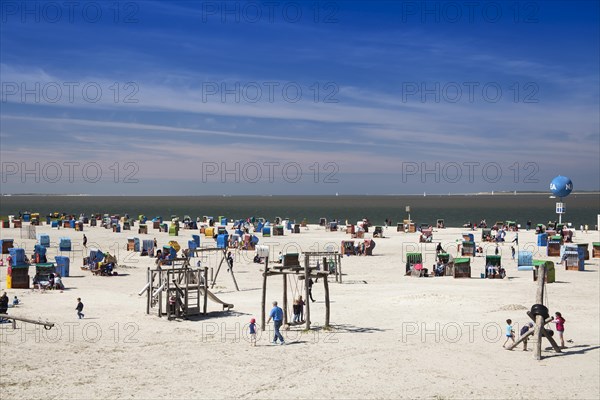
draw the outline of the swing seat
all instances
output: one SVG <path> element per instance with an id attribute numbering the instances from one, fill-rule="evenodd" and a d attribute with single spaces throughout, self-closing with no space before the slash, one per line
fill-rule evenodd
<path id="1" fill-rule="evenodd" d="M 307 321 L 302 321 L 300 322 L 288 322 L 286 325 L 287 328 L 294 326 L 300 326 L 305 324 L 306 322 Z"/>

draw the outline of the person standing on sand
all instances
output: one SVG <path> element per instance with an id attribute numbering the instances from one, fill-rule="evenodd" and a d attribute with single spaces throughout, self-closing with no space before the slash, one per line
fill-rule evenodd
<path id="1" fill-rule="evenodd" d="M 85 316 L 82 312 L 84 306 L 81 300 L 81 298 L 77 298 L 77 300 L 78 302 L 76 307 L 77 313 L 78 318 L 81 319 L 85 317 Z"/>
<path id="2" fill-rule="evenodd" d="M 556 328 L 561 344 L 561 348 L 565 348 L 564 339 L 564 324 L 566 321 L 562 316 L 561 312 L 557 312 L 556 311 L 554 320 L 552 322 L 556 324 Z"/>
<path id="3" fill-rule="evenodd" d="M 506 343 L 510 340 L 512 340 L 513 344 L 515 342 L 514 337 L 514 331 L 512 325 L 512 321 L 511 319 L 507 319 L 506 322 L 507 323 L 506 330 L 506 340 L 503 345 L 504 349 L 506 347 Z"/>
<path id="4" fill-rule="evenodd" d="M 442 247 L 441 242 L 439 242 L 436 247 L 436 254 L 443 253 L 444 251 Z"/>
<path id="5" fill-rule="evenodd" d="M 3 314 L 7 314 L 9 299 L 6 292 L 4 292 L 2 296 L 0 298 L 0 313 Z"/>
<path id="6" fill-rule="evenodd" d="M 252 318 L 250 321 L 249 327 L 250 339 L 250 344 L 252 347 L 256 347 L 256 322 L 255 318 Z"/>
<path id="7" fill-rule="evenodd" d="M 273 319 L 274 323 L 274 335 L 273 344 L 277 344 L 277 340 L 279 339 L 282 345 L 285 344 L 284 338 L 280 332 L 280 328 L 283 322 L 283 311 L 278 305 L 277 300 L 272 303 L 273 307 L 270 312 L 269 317 L 267 324 Z"/>
<path id="8" fill-rule="evenodd" d="M 87 238 L 85 234 L 83 236 L 83 244 L 84 248 L 87 248 Z"/>
<path id="9" fill-rule="evenodd" d="M 293 303 L 293 322 L 295 323 L 300 322 L 300 309 L 298 301 L 298 299 L 295 299 Z"/>
<path id="10" fill-rule="evenodd" d="M 512 260 L 516 259 L 515 258 L 515 254 L 516 252 L 514 246 L 511 246 L 511 250 Z"/>
<path id="11" fill-rule="evenodd" d="M 305 303 L 301 295 L 300 297 L 299 295 L 298 300 L 299 310 L 299 314 L 300 322 L 304 321 L 304 315 L 303 317 Z"/>

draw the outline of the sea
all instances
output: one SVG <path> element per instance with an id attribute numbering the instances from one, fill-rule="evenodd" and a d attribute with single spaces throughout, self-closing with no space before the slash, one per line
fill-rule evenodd
<path id="1" fill-rule="evenodd" d="M 389 218 L 394 224 L 410 217 L 417 224 L 435 224 L 438 219 L 443 219 L 447 227 L 459 227 L 470 221 L 476 223 L 484 219 L 490 225 L 497 221 L 514 221 L 524 226 L 528 220 L 535 224 L 558 220 L 555 204 L 560 201 L 545 194 L 506 194 L 441 195 L 406 195 L 272 196 L 130 196 L 44 195 L 13 195 L 0 197 L 0 216 L 17 215 L 21 212 L 37 212 L 44 216 L 52 212 L 63 212 L 74 215 L 94 213 L 128 215 L 132 218 L 142 214 L 150 218 L 160 215 L 164 218 L 189 216 L 193 218 L 205 216 L 224 216 L 230 219 L 261 217 L 272 221 L 275 217 L 288 218 L 297 222 L 305 220 L 309 223 L 317 223 L 321 219 L 355 222 L 367 218 L 377 226 Z M 574 193 L 563 200 L 566 210 L 561 222 L 571 223 L 575 228 L 587 224 L 591 230 L 597 225 L 600 212 L 600 193 Z"/>

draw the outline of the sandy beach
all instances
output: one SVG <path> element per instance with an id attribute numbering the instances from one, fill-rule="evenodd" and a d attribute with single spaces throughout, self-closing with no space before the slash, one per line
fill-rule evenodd
<path id="1" fill-rule="evenodd" d="M 154 259 L 126 251 L 127 237 L 156 238 L 160 246 L 176 239 L 184 249 L 196 230 L 181 230 L 176 238 L 149 228 L 149 235 L 137 235 L 137 228 L 119 233 L 86 225 L 83 233 L 68 229 L 54 230 L 45 225 L 37 228 L 37 233 L 49 233 L 52 242 L 47 257 L 53 262 L 60 236 L 72 238 L 70 276 L 63 278 L 66 291 L 6 290 L 10 300 L 16 294 L 22 302 L 17 308 L 9 308 L 9 314 L 56 323 L 52 330 L 19 322 L 15 331 L 9 323 L 0 325 L 1 366 L 0 385 L 3 399 L 16 398 L 141 398 L 421 398 L 444 399 L 485 398 L 597 398 L 600 388 L 600 298 L 599 258 L 586 260 L 585 271 L 566 271 L 557 257 L 545 257 L 545 247 L 537 247 L 535 232 L 519 230 L 519 249 L 534 250 L 534 259 L 548 259 L 556 263 L 556 282 L 547 285 L 547 301 L 551 312 L 560 311 L 565 316 L 567 348 L 556 354 L 545 341 L 542 361 L 533 360 L 533 339 L 525 353 L 520 346 L 513 351 L 503 349 L 505 320 L 511 318 L 517 329 L 530 320 L 525 313 L 534 304 L 536 287 L 530 271 L 517 271 L 517 262 L 511 259 L 512 231 L 500 248 L 507 279 L 480 279 L 486 261 L 480 256 L 472 258 L 472 279 L 455 279 L 451 277 L 414 278 L 405 275 L 405 252 L 422 251 L 426 268 L 435 262 L 435 246 L 439 240 L 451 255 L 457 256 L 456 240 L 461 238 L 462 228 L 434 229 L 433 243 L 418 244 L 418 233 L 403 233 L 390 226 L 376 242 L 373 256 L 343 256 L 343 285 L 330 281 L 332 329 L 324 331 L 324 287 L 317 281 L 312 292 L 316 301 L 310 305 L 313 330 L 306 333 L 301 325 L 284 332 L 286 346 L 271 345 L 272 322 L 258 337 L 258 346 L 250 347 L 247 324 L 253 316 L 259 323 L 263 266 L 252 262 L 253 252 L 234 251 L 234 272 L 241 291 L 236 291 L 230 276 L 222 270 L 212 293 L 235 306 L 231 311 L 221 311 L 221 305 L 209 301 L 209 315 L 187 320 L 169 320 L 145 312 L 146 297 L 137 294 L 145 286 L 147 267 L 154 267 Z M 299 233 L 260 239 L 260 244 L 270 245 L 272 256 L 296 248 L 312 252 L 351 238 L 344 231 L 330 232 L 314 224 Z M 81 234 L 86 233 L 89 245 L 117 255 L 119 276 L 103 277 L 81 270 L 84 254 Z M 30 255 L 36 240 L 20 238 L 20 229 L 0 229 L 1 238 L 11 238 Z M 283 300 L 281 279 L 269 279 L 267 302 Z M 574 243 L 590 243 L 600 241 L 598 231 L 576 231 Z M 77 297 L 83 300 L 85 319 L 78 320 L 75 309 Z M 0 288 L 6 289 L 6 266 L 0 268 Z M 201 236 L 201 246 L 211 246 L 215 240 Z M 217 260 L 204 260 L 204 265 L 216 267 Z M 473 232 L 478 243 L 481 234 L 479 230 Z M 484 250 L 492 255 L 494 245 Z"/>

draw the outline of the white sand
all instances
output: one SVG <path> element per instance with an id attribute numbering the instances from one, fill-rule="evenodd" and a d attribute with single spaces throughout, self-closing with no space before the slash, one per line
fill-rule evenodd
<path id="1" fill-rule="evenodd" d="M 343 257 L 344 284 L 330 283 L 332 306 L 331 322 L 334 326 L 331 332 L 317 330 L 303 334 L 300 327 L 286 333 L 287 346 L 272 346 L 266 331 L 255 348 L 248 346 L 246 325 L 253 315 L 260 322 L 261 274 L 258 265 L 236 254 L 235 273 L 241 291 L 236 292 L 230 277 L 222 271 L 214 291 L 220 298 L 235 305 L 234 312 L 221 312 L 218 304 L 209 302 L 210 315 L 195 321 L 172 321 L 145 313 L 145 297 L 136 295 L 145 283 L 147 267 L 153 265 L 153 259 L 126 252 L 126 237 L 157 238 L 161 247 L 173 238 L 164 233 L 136 234 L 136 229 L 116 234 L 101 228 L 84 228 L 90 244 L 99 243 L 103 251 L 118 252 L 122 276 L 100 277 L 81 270 L 83 253 L 81 249 L 82 233 L 69 229 L 52 230 L 46 226 L 38 227 L 38 233 L 50 233 L 49 259 L 54 260 L 59 236 L 71 236 L 76 251 L 71 252 L 71 276 L 63 280 L 69 290 L 41 293 L 24 290 L 7 290 L 11 300 L 16 293 L 23 304 L 8 313 L 57 323 L 51 331 L 21 323 L 15 332 L 8 323 L 1 326 L 0 388 L 3 398 L 316 398 L 597 398 L 600 389 L 599 286 L 599 258 L 586 261 L 586 272 L 567 271 L 557 264 L 556 283 L 547 285 L 550 311 L 561 311 L 567 320 L 565 338 L 573 341 L 561 355 L 545 349 L 542 361 L 533 360 L 533 341 L 529 342 L 529 352 L 503 350 L 505 320 L 512 317 L 516 328 L 529 321 L 524 309 L 534 304 L 536 287 L 531 272 L 518 272 L 510 256 L 510 242 L 502 246 L 502 257 L 509 279 L 487 280 L 478 278 L 484 263 L 483 257 L 473 258 L 473 279 L 433 278 L 413 278 L 404 276 L 403 252 L 413 250 L 419 236 L 386 230 L 388 238 L 378 239 L 374 257 Z M 276 255 L 286 243 L 296 243 L 304 250 L 313 251 L 329 242 L 337 244 L 350 235 L 313 226 L 299 234 L 261 239 L 261 244 L 271 244 Z M 310 306 L 314 326 L 324 324 L 323 288 L 319 281 L 312 290 L 317 301 Z M 434 241 L 442 240 L 451 254 L 456 255 L 455 241 L 464 229 L 446 229 L 434 231 Z M 19 230 L 1 229 L 1 238 L 13 238 L 31 254 L 35 240 L 19 240 Z M 269 278 L 268 302 L 282 299 L 281 278 Z M 520 247 L 537 249 L 534 232 L 519 232 Z M 576 233 L 575 242 L 590 242 L 599 240 L 598 232 Z M 83 298 L 86 318 L 78 321 L 75 309 L 77 296 Z M 434 263 L 435 244 L 425 246 L 426 267 Z M 184 248 L 195 231 L 181 230 L 177 239 Z M 1 267 L 0 286 L 5 288 L 6 267 Z"/>

